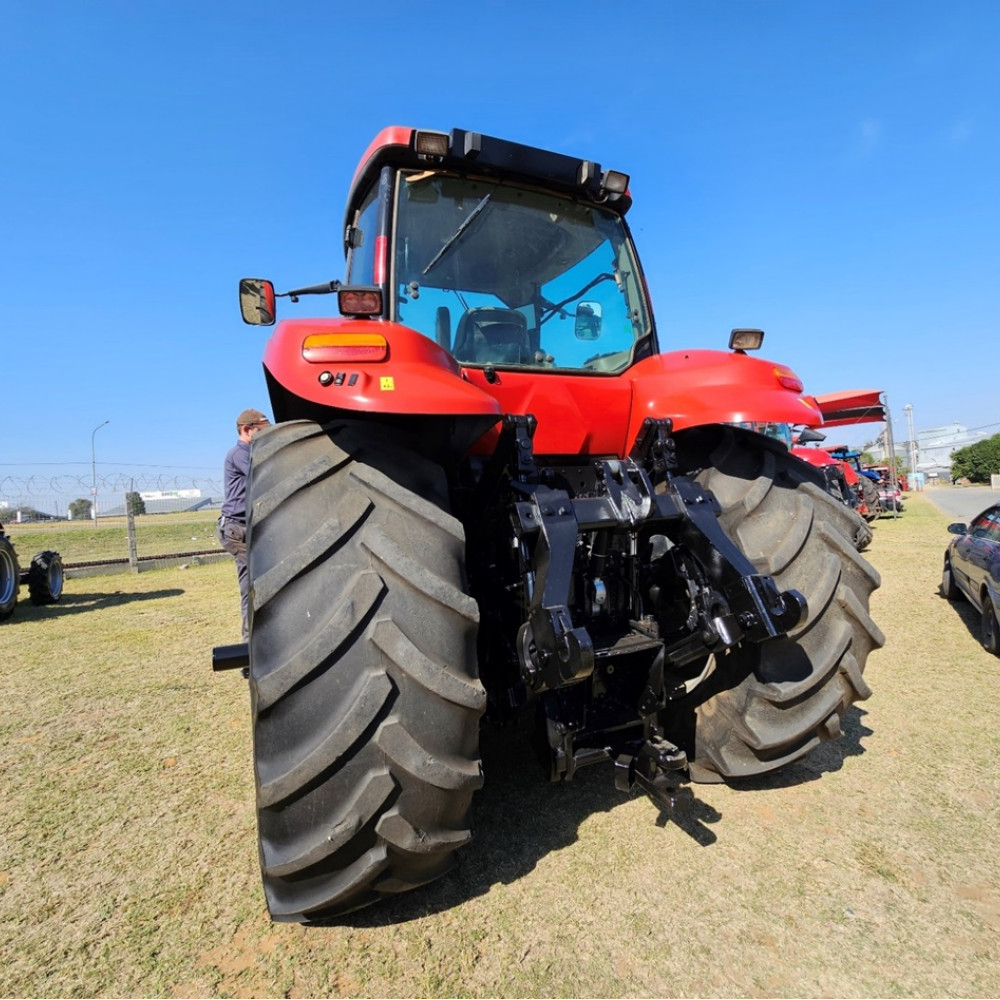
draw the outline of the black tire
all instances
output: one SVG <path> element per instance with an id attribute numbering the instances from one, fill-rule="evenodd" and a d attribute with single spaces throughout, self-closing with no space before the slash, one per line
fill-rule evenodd
<path id="1" fill-rule="evenodd" d="M 15 609 L 18 597 L 20 578 L 20 570 L 15 551 L 9 539 L 4 535 L 0 535 L 0 622 L 9 618 Z"/>
<path id="2" fill-rule="evenodd" d="M 862 552 L 869 547 L 873 538 L 873 532 L 870 524 L 863 519 L 857 512 L 852 509 L 848 508 L 853 517 L 853 524 L 848 525 L 848 530 L 857 551 Z"/>
<path id="3" fill-rule="evenodd" d="M 28 571 L 28 586 L 30 598 L 35 605 L 46 605 L 58 602 L 63 594 L 64 574 L 62 559 L 58 552 L 45 550 L 36 554 L 33 558 Z"/>
<path id="4" fill-rule="evenodd" d="M 855 521 L 853 525 L 852 536 L 857 551 L 864 551 L 870 544 L 873 537 L 872 529 L 864 519 L 855 509 L 858 505 L 857 497 L 847 483 L 845 476 L 840 466 L 822 466 L 822 468 L 827 490 L 834 499 L 845 504 L 855 515 Z"/>
<path id="5" fill-rule="evenodd" d="M 863 498 L 868 509 L 868 513 L 865 517 L 866 520 L 872 521 L 880 517 L 883 512 L 883 508 L 878 488 L 874 482 L 866 476 L 859 474 L 859 480 L 861 487 Z"/>
<path id="6" fill-rule="evenodd" d="M 982 606 L 980 630 L 980 640 L 984 648 L 989 652 L 995 655 L 1000 655 L 1000 628 L 989 594 L 984 592 L 982 599 Z"/>
<path id="7" fill-rule="evenodd" d="M 821 476 L 766 438 L 727 426 L 684 432 L 682 451 L 710 457 L 697 479 L 716 495 L 722 508 L 720 524 L 759 571 L 772 576 L 780 590 L 796 589 L 806 597 L 809 612 L 785 638 L 734 649 L 721 658 L 708 682 L 694 692 L 694 740 L 689 752 L 691 780 L 712 781 L 761 775 L 803 757 L 822 740 L 842 736 L 842 718 L 853 703 L 871 695 L 862 673 L 869 653 L 885 641 L 869 613 L 869 595 L 881 584 L 879 575 L 858 552 L 853 541 L 857 516 L 826 492 Z"/>
<path id="8" fill-rule="evenodd" d="M 468 815 L 473 794 L 482 784 L 477 727 L 487 699 L 477 674 L 476 645 L 478 606 L 466 591 L 464 528 L 449 512 L 443 470 L 371 429 L 298 421 L 278 424 L 261 432 L 254 441 L 248 489 L 248 561 L 251 585 L 250 670 L 260 856 L 267 905 L 274 920 L 313 922 L 341 915 L 441 876 L 453 865 L 455 851 L 470 839 Z"/>
<path id="9" fill-rule="evenodd" d="M 940 589 L 942 596 L 950 601 L 957 601 L 963 599 L 964 595 L 955 582 L 950 561 L 946 559 L 944 564 Z"/>

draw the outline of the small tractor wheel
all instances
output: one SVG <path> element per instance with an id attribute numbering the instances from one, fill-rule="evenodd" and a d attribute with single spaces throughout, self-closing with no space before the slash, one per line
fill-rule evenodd
<path id="1" fill-rule="evenodd" d="M 14 611 L 18 598 L 20 578 L 20 569 L 13 546 L 7 536 L 0 533 L 0 621 L 7 619 Z"/>
<path id="2" fill-rule="evenodd" d="M 30 598 L 35 605 L 45 605 L 58 602 L 62 596 L 64 580 L 64 575 L 62 559 L 58 552 L 46 550 L 38 553 L 34 556 L 28 571 L 28 586 Z"/>
<path id="3" fill-rule="evenodd" d="M 474 791 L 483 785 L 477 730 L 487 700 L 477 672 L 478 605 L 466 592 L 464 529 L 448 510 L 447 488 L 441 467 L 402 447 L 400 437 L 357 424 L 293 421 L 266 428 L 254 441 L 248 487 L 248 561 L 251 585 L 250 672 L 260 856 L 265 896 L 273 920 L 322 922 L 440 877 L 453 866 L 455 851 L 470 839 L 468 815 Z"/>
<path id="4" fill-rule="evenodd" d="M 687 468 L 700 456 L 699 482 L 714 492 L 722 508 L 721 526 L 761 573 L 771 574 L 780 590 L 798 590 L 807 598 L 808 614 L 786 637 L 735 648 L 721 658 L 710 680 L 693 692 L 694 738 L 689 753 L 692 780 L 711 781 L 760 775 L 801 758 L 823 739 L 842 736 L 841 724 L 853 701 L 866 699 L 871 691 L 862 676 L 868 654 L 885 640 L 869 613 L 869 596 L 880 583 L 880 576 L 855 549 L 856 515 L 828 494 L 819 475 L 772 440 L 734 428 L 719 426 L 693 429 L 677 436 Z"/>
<path id="5" fill-rule="evenodd" d="M 940 589 L 942 596 L 949 601 L 954 601 L 961 600 L 964 596 L 962 592 L 955 582 L 950 561 L 946 560 L 944 564 Z"/>

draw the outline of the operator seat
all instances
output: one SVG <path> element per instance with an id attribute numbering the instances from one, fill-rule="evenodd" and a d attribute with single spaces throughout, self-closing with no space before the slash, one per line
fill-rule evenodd
<path id="1" fill-rule="evenodd" d="M 529 341 L 526 317 L 518 311 L 491 307 L 469 309 L 460 317 L 454 340 L 453 354 L 459 362 L 508 364 L 529 363 L 533 356 Z"/>

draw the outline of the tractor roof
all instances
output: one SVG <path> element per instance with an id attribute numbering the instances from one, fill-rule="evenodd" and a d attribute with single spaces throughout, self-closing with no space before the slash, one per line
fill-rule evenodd
<path id="1" fill-rule="evenodd" d="M 460 174 L 512 180 L 597 202 L 624 215 L 632 203 L 627 187 L 629 176 L 613 171 L 606 171 L 597 163 L 461 129 L 445 133 L 400 126 L 391 126 L 382 130 L 371 143 L 356 168 L 347 203 L 345 226 L 349 224 L 357 200 L 368 188 L 383 165 L 388 164 L 406 168 L 450 171 Z"/>

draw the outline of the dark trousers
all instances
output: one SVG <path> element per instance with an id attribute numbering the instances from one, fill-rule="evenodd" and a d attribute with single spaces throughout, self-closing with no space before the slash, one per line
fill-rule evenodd
<path id="1" fill-rule="evenodd" d="M 241 598 L 242 636 L 243 641 L 247 641 L 249 637 L 249 576 L 247 562 L 246 529 L 244 524 L 221 517 L 217 531 L 220 545 L 234 557 L 236 567 Z"/>

